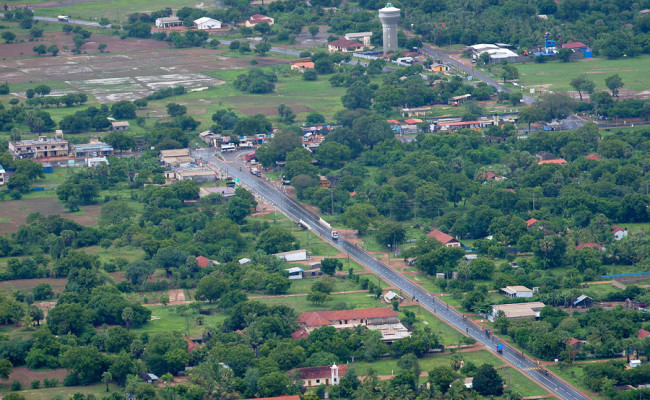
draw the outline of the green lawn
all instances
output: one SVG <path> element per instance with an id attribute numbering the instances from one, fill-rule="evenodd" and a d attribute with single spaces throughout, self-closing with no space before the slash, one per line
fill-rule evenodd
<path id="1" fill-rule="evenodd" d="M 573 90 L 569 83 L 573 79 L 581 74 L 586 74 L 588 78 L 596 82 L 596 90 L 607 90 L 604 79 L 613 74 L 619 74 L 625 83 L 624 88 L 634 90 L 646 90 L 650 88 L 647 77 L 650 73 L 650 56 L 635 57 L 616 60 L 609 60 L 601 58 L 584 59 L 574 62 L 567 63 L 559 62 L 544 63 L 540 64 L 536 63 L 516 64 L 520 77 L 520 83 L 528 87 L 548 85 L 547 89 L 554 90 Z"/>
<path id="2" fill-rule="evenodd" d="M 381 302 L 367 292 L 363 293 L 334 294 L 330 296 L 331 300 L 323 305 L 315 306 L 306 300 L 306 296 L 284 297 L 262 297 L 254 299 L 255 300 L 270 305 L 285 305 L 294 308 L 297 314 L 305 312 L 312 311 L 331 309 L 333 304 L 342 302 L 345 303 L 347 308 L 370 308 L 386 306 L 386 303 Z"/>
<path id="3" fill-rule="evenodd" d="M 560 369 L 557 365 L 549 365 L 547 369 L 560 377 L 579 390 L 586 392 L 591 392 L 583 383 L 584 371 L 582 365 L 576 364 L 564 369 Z M 606 399 L 607 397 L 603 395 L 594 395 L 590 394 L 589 397 L 593 399 Z"/>
<path id="4" fill-rule="evenodd" d="M 70 398 L 74 393 L 92 394 L 97 398 L 101 398 L 110 394 L 106 392 L 106 385 L 102 383 L 86 386 L 60 386 L 52 388 L 28 389 L 20 390 L 19 394 L 25 397 L 26 400 L 49 400 L 56 397 L 64 399 Z M 121 392 L 120 387 L 114 384 L 109 384 L 109 388 L 111 392 Z M 5 395 L 9 392 L 3 392 Z"/>
<path id="5" fill-rule="evenodd" d="M 150 333 L 161 332 L 178 331 L 186 333 L 186 318 L 177 312 L 179 306 L 151 306 L 147 308 L 152 311 L 152 320 L 147 323 L 142 327 L 137 329 L 132 329 L 132 331 L 139 334 L 145 332 Z M 210 315 L 201 315 L 195 312 L 190 312 L 188 316 L 190 337 L 200 336 L 206 326 L 218 327 L 227 317 L 225 313 L 221 312 Z M 200 325 L 196 322 L 199 316 L 204 317 L 204 324 Z M 203 308 L 209 308 L 214 306 L 205 305 Z"/>
<path id="6" fill-rule="evenodd" d="M 84 247 L 83 249 L 85 253 L 97 255 L 102 263 L 119 258 L 123 258 L 129 261 L 133 261 L 143 257 L 145 253 L 142 249 L 130 246 L 122 247 L 118 247 L 112 246 L 106 249 L 102 247 L 96 246 Z"/>
<path id="7" fill-rule="evenodd" d="M 420 314 L 416 323 L 416 327 L 428 326 L 438 337 L 442 344 L 446 346 L 457 345 L 460 337 L 464 337 L 466 335 L 454 329 L 422 307 L 412 306 L 408 306 L 406 307 L 400 307 L 401 310 L 408 309 L 418 315 L 418 309 L 420 310 Z"/>

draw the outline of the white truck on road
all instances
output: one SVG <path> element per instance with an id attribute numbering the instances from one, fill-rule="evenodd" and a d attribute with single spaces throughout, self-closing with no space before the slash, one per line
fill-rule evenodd
<path id="1" fill-rule="evenodd" d="M 69 22 L 69 18 L 68 16 L 60 15 L 57 17 L 58 21 L 65 22 Z"/>

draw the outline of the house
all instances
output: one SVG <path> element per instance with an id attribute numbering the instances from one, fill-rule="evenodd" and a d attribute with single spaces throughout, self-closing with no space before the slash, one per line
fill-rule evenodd
<path id="1" fill-rule="evenodd" d="M 335 364 L 330 367 L 328 366 L 308 367 L 298 368 L 288 371 L 287 374 L 298 379 L 302 379 L 304 387 L 315 387 L 322 384 L 327 385 L 338 385 L 340 376 L 345 374 L 348 368 L 348 364 L 341 365 L 340 367 Z"/>
<path id="2" fill-rule="evenodd" d="M 423 116 L 428 114 L 432 112 L 432 108 L 430 106 L 426 106 L 424 107 L 406 108 L 402 108 L 400 111 L 401 116 L 404 117 L 412 117 Z"/>
<path id="3" fill-rule="evenodd" d="M 316 311 L 303 313 L 298 318 L 298 325 L 308 333 L 323 326 L 331 326 L 337 329 L 341 329 L 352 328 L 359 325 L 365 326 L 366 328 L 379 331 L 382 335 L 382 341 L 387 342 L 392 342 L 398 339 L 410 336 L 411 332 L 401 324 L 398 317 L 398 313 L 388 308 L 371 308 L 367 309 L 342 310 L 328 311 Z"/>
<path id="4" fill-rule="evenodd" d="M 637 335 L 638 339 L 643 339 L 649 336 L 650 336 L 650 332 L 641 328 L 641 329 L 638 330 L 638 334 Z"/>
<path id="5" fill-rule="evenodd" d="M 217 29 L 221 29 L 222 25 L 221 21 L 206 17 L 202 17 L 193 21 L 194 23 L 194 27 L 197 29 L 202 30 Z"/>
<path id="6" fill-rule="evenodd" d="M 594 153 L 590 153 L 592 154 L 587 155 L 586 158 L 592 160 L 596 161 L 600 161 L 603 159 L 600 156 Z"/>
<path id="7" fill-rule="evenodd" d="M 245 22 L 245 26 L 251 28 L 258 24 L 258 23 L 265 22 L 269 24 L 269 25 L 273 25 L 274 23 L 274 19 L 270 17 L 264 15 L 258 14 L 254 14 Z"/>
<path id="8" fill-rule="evenodd" d="M 205 268 L 209 266 L 210 266 L 211 262 L 209 261 L 211 260 L 206 257 L 202 256 L 197 256 L 196 258 L 197 264 L 199 268 Z"/>
<path id="9" fill-rule="evenodd" d="M 455 131 L 461 129 L 471 129 L 476 131 L 480 131 L 481 125 L 481 121 L 461 121 L 459 122 L 439 122 L 437 125 L 438 129 L 443 132 L 450 131 Z"/>
<path id="10" fill-rule="evenodd" d="M 514 298 L 533 298 L 533 290 L 521 285 L 517 285 L 515 286 L 506 286 L 505 288 L 501 288 L 501 291 L 505 293 L 507 297 Z"/>
<path id="11" fill-rule="evenodd" d="M 187 346 L 187 352 L 192 352 L 196 347 L 197 346 L 195 342 L 185 335 L 183 335 L 183 337 L 186 341 L 188 345 Z"/>
<path id="12" fill-rule="evenodd" d="M 478 258 L 478 255 L 476 254 L 466 254 L 468 255 L 464 255 L 463 257 L 466 261 L 471 262 L 473 260 Z"/>
<path id="13" fill-rule="evenodd" d="M 343 36 L 346 40 L 355 41 L 361 42 L 364 46 L 368 47 L 371 45 L 370 41 L 372 36 L 372 32 L 360 32 L 356 33 L 347 33 Z"/>
<path id="14" fill-rule="evenodd" d="M 6 177 L 5 179 L 6 172 L 1 164 L 0 165 L 0 186 L 6 184 Z"/>
<path id="15" fill-rule="evenodd" d="M 364 45 L 358 42 L 345 39 L 339 39 L 328 43 L 328 53 L 338 52 L 342 52 L 343 53 L 359 51 L 363 49 Z"/>
<path id="16" fill-rule="evenodd" d="M 535 226 L 535 225 L 540 221 L 534 218 L 531 218 L 526 221 L 527 228 L 530 228 Z"/>
<path id="17" fill-rule="evenodd" d="M 179 18 L 174 16 L 169 16 L 171 17 L 165 17 L 157 18 L 155 21 L 155 26 L 158 28 L 164 29 L 172 27 L 183 26 L 183 22 Z"/>
<path id="18" fill-rule="evenodd" d="M 111 124 L 110 131 L 124 131 L 128 130 L 130 125 L 128 121 L 112 121 Z"/>
<path id="19" fill-rule="evenodd" d="M 108 156 L 113 155 L 114 151 L 112 146 L 92 138 L 89 143 L 85 144 L 75 144 L 71 145 L 70 153 L 75 157 L 79 158 Z"/>
<path id="20" fill-rule="evenodd" d="M 304 261 L 308 259 L 307 250 L 303 249 L 298 250 L 290 251 L 285 252 L 277 253 L 273 254 L 286 262 L 300 261 Z"/>
<path id="21" fill-rule="evenodd" d="M 404 299 L 404 297 L 403 297 L 391 290 L 382 296 L 387 303 L 391 303 L 393 299 L 395 299 L 399 302 L 403 301 Z"/>
<path id="22" fill-rule="evenodd" d="M 505 177 L 500 175 L 498 175 L 496 174 L 490 171 L 489 170 L 486 174 L 486 181 L 492 180 L 497 181 L 502 181 L 508 178 Z"/>
<path id="23" fill-rule="evenodd" d="M 159 379 L 156 375 L 152 373 L 143 372 L 139 374 L 139 376 L 143 382 L 148 383 L 154 383 L 158 381 Z"/>
<path id="24" fill-rule="evenodd" d="M 450 69 L 450 67 L 444 64 L 434 63 L 429 66 L 429 70 L 433 72 L 444 73 L 444 72 L 448 72 Z"/>
<path id="25" fill-rule="evenodd" d="M 170 150 L 161 150 L 159 154 L 159 159 L 161 164 L 166 167 L 177 167 L 184 164 L 189 164 L 194 163 L 194 159 L 190 155 L 189 149 L 172 149 Z"/>
<path id="26" fill-rule="evenodd" d="M 581 347 L 584 342 L 585 344 L 585 341 L 583 340 L 577 339 L 571 336 L 567 343 L 567 346 L 572 348 L 575 350 L 580 350 Z"/>
<path id="27" fill-rule="evenodd" d="M 600 245 L 596 243 L 584 243 L 579 245 L 576 248 L 576 250 L 581 250 L 587 248 L 593 249 L 596 250 L 601 250 L 605 249 Z"/>
<path id="28" fill-rule="evenodd" d="M 331 186 L 331 184 L 328 178 L 322 175 L 320 175 L 319 178 L 319 186 L 325 188 L 327 188 Z"/>
<path id="29" fill-rule="evenodd" d="M 444 233 L 436 229 L 432 230 L 427 236 L 435 239 L 441 243 L 446 247 L 461 247 L 461 242 L 451 236 Z"/>
<path id="30" fill-rule="evenodd" d="M 304 70 L 309 69 L 314 69 L 314 62 L 313 62 L 309 60 L 295 60 L 290 62 L 290 69 L 293 70 L 297 70 L 301 72 L 304 72 Z"/>
<path id="31" fill-rule="evenodd" d="M 288 279 L 292 280 L 303 279 L 303 277 L 304 269 L 299 267 L 292 267 L 294 268 L 289 268 L 284 270 L 288 272 Z"/>
<path id="32" fill-rule="evenodd" d="M 466 102 L 467 101 L 471 98 L 471 94 L 464 94 L 466 95 L 454 96 L 449 98 L 448 101 L 448 105 L 457 106 Z"/>
<path id="33" fill-rule="evenodd" d="M 91 157 L 86 159 L 86 166 L 89 167 L 95 167 L 102 164 L 109 165 L 110 165 L 108 159 L 104 156 L 100 157 Z"/>
<path id="34" fill-rule="evenodd" d="M 281 395 L 283 396 L 271 397 L 260 398 L 242 399 L 245 400 L 300 400 L 300 396 L 296 395 Z"/>
<path id="35" fill-rule="evenodd" d="M 591 306 L 593 299 L 590 297 L 586 295 L 581 295 L 574 301 L 572 306 L 575 308 L 587 308 L 591 307 Z"/>
<path id="36" fill-rule="evenodd" d="M 243 259 L 239 259 L 238 261 L 240 265 L 245 265 L 251 262 L 251 261 L 253 261 L 248 258 L 241 258 Z"/>
<path id="37" fill-rule="evenodd" d="M 22 159 L 26 158 L 37 159 L 52 157 L 67 157 L 69 148 L 68 141 L 64 139 L 62 134 L 58 134 L 53 138 L 49 138 L 45 136 L 41 136 L 36 140 L 30 139 L 26 140 L 12 141 L 9 142 L 8 149 L 14 159 Z"/>
<path id="38" fill-rule="evenodd" d="M 423 122 L 422 119 L 412 118 L 408 118 L 410 119 L 405 119 L 404 122 L 405 123 L 409 125 L 415 125 Z"/>
<path id="39" fill-rule="evenodd" d="M 568 162 L 564 159 L 560 158 L 558 159 L 554 159 L 542 160 L 538 161 L 537 165 L 551 164 L 566 165 L 567 163 Z"/>
<path id="40" fill-rule="evenodd" d="M 526 303 L 503 304 L 499 305 L 492 305 L 492 313 L 490 316 L 490 320 L 494 320 L 500 312 L 503 312 L 504 316 L 509 319 L 532 318 L 538 318 L 541 310 L 545 305 L 543 302 L 528 302 Z"/>
<path id="41" fill-rule="evenodd" d="M 235 195 L 235 188 L 224 186 L 218 186 L 216 187 L 206 187 L 208 188 L 203 187 L 199 189 L 199 198 L 202 198 L 212 194 L 219 194 L 223 196 L 226 201 L 231 197 Z"/>
<path id="42" fill-rule="evenodd" d="M 176 174 L 176 179 L 180 181 L 185 180 L 192 180 L 198 182 L 211 182 L 216 180 L 216 176 L 215 171 L 205 167 L 185 167 L 181 168 L 177 168 L 175 172 Z"/>
<path id="43" fill-rule="evenodd" d="M 615 240 L 620 240 L 627 236 L 628 236 L 628 232 L 627 228 L 624 229 L 618 226 L 614 226 L 611 231 L 611 232 L 614 236 Z"/>
<path id="44" fill-rule="evenodd" d="M 586 51 L 588 48 L 588 46 L 581 42 L 569 42 L 561 45 L 561 48 L 567 48 L 573 50 L 577 50 Z"/>

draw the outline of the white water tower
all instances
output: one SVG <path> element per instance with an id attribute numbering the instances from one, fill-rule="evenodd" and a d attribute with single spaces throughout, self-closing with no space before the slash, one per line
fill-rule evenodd
<path id="1" fill-rule="evenodd" d="M 383 32 L 383 48 L 384 54 L 398 50 L 398 26 L 400 14 L 400 10 L 392 5 L 392 3 L 387 3 L 385 8 L 379 9 L 379 17 L 382 24 Z"/>

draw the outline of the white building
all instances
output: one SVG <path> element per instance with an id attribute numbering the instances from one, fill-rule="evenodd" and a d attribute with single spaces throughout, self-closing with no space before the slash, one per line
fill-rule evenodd
<path id="1" fill-rule="evenodd" d="M 106 157 L 102 156 L 104 157 L 91 157 L 86 159 L 86 165 L 89 167 L 96 167 L 97 165 L 104 164 L 108 166 L 109 162 Z"/>
<path id="2" fill-rule="evenodd" d="M 304 261 L 308 259 L 307 252 L 307 250 L 303 249 L 299 250 L 290 251 L 273 254 L 277 257 L 285 261 L 285 262 L 300 261 Z"/>
<path id="3" fill-rule="evenodd" d="M 360 41 L 364 46 L 369 47 L 370 45 L 370 40 L 372 36 L 372 32 L 359 32 L 355 33 L 346 33 L 344 37 L 348 40 L 355 41 Z"/>
<path id="4" fill-rule="evenodd" d="M 183 21 L 181 21 L 178 17 L 172 16 L 170 17 L 165 17 L 157 18 L 155 22 L 155 26 L 158 28 L 164 29 L 172 27 L 181 26 L 183 25 Z"/>
<path id="5" fill-rule="evenodd" d="M 5 184 L 6 182 L 5 176 L 6 172 L 3 167 L 4 166 L 0 165 L 0 186 Z"/>
<path id="6" fill-rule="evenodd" d="M 514 298 L 533 298 L 533 290 L 528 288 L 524 286 L 508 286 L 500 290 L 505 293 L 507 297 Z"/>
<path id="7" fill-rule="evenodd" d="M 509 319 L 530 318 L 538 318 L 541 310 L 546 305 L 541 302 L 529 302 L 527 303 L 504 304 L 498 305 L 492 305 L 492 314 L 489 315 L 489 320 L 493 322 L 501 311 L 505 317 Z"/>
<path id="8" fill-rule="evenodd" d="M 202 17 L 193 21 L 196 28 L 200 30 L 217 29 L 221 29 L 222 25 L 221 21 L 206 17 Z"/>
<path id="9" fill-rule="evenodd" d="M 292 267 L 294 268 L 289 268 L 285 270 L 289 273 L 288 279 L 292 280 L 303 279 L 303 275 L 304 271 L 303 268 L 297 267 Z"/>

